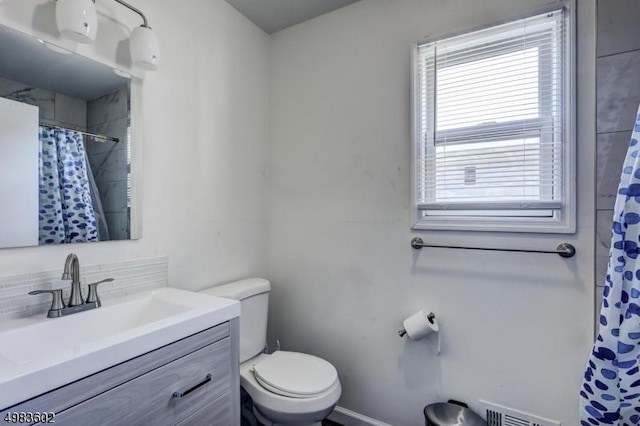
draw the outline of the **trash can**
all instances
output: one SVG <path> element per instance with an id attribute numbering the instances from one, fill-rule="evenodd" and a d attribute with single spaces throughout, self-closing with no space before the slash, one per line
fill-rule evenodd
<path id="1" fill-rule="evenodd" d="M 487 423 L 477 414 L 471 411 L 466 404 L 451 400 L 446 403 L 436 403 L 426 406 L 424 410 L 425 420 L 426 426 L 487 426 Z"/>

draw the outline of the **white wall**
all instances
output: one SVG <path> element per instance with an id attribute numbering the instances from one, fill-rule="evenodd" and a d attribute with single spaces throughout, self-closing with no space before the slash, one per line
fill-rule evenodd
<path id="1" fill-rule="evenodd" d="M 265 221 L 260 213 L 264 208 L 264 174 L 267 124 L 268 66 L 268 36 L 248 21 L 223 0 L 193 0 L 186 2 L 163 0 L 130 0 L 133 5 L 143 10 L 161 41 L 163 58 L 160 70 L 146 75 L 142 91 L 140 110 L 144 136 L 141 167 L 143 234 L 140 241 L 102 243 L 0 250 L 0 276 L 62 268 L 65 255 L 72 250 L 78 254 L 83 264 L 95 264 L 161 255 L 169 255 L 171 286 L 193 289 L 250 275 L 260 275 L 265 273 Z M 96 43 L 92 46 L 79 45 L 60 39 L 55 28 L 54 2 L 46 0 L 5 0 L 0 7 L 0 23 L 31 33 L 121 68 L 129 68 L 128 37 L 132 29 L 141 24 L 140 17 L 114 2 L 98 2 L 99 26 Z"/>
<path id="2" fill-rule="evenodd" d="M 422 408 L 428 403 L 455 398 L 476 407 L 478 397 L 561 421 L 566 425 L 577 425 L 578 388 L 592 341 L 594 202 L 594 0 L 580 0 L 578 228 L 576 235 L 513 235 L 410 231 L 410 42 L 498 21 L 542 5 L 546 0 L 365 0 L 271 36 L 268 231 L 268 266 L 273 287 L 269 339 L 279 338 L 284 349 L 306 351 L 326 358 L 337 366 L 343 386 L 342 407 L 396 425 L 423 425 Z M 412 250 L 408 244 L 413 234 L 433 243 L 550 249 L 565 240 L 577 246 L 578 256 L 568 260 L 552 255 L 437 249 Z M 402 320 L 424 306 L 432 308 L 441 322 L 442 354 L 435 357 L 435 342 L 409 342 L 396 336 Z"/>

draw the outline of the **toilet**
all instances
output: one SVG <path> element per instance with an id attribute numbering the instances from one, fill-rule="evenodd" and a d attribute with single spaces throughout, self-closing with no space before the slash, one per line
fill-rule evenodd
<path id="1" fill-rule="evenodd" d="M 203 290 L 202 293 L 241 301 L 240 334 L 240 381 L 242 386 L 252 399 L 254 415 L 263 424 L 267 426 L 289 425 L 294 426 L 320 426 L 322 421 L 331 413 L 341 394 L 341 386 L 335 367 L 327 361 L 315 356 L 302 353 L 277 350 L 271 354 L 264 353 L 267 329 L 268 303 L 270 288 L 269 281 L 259 278 L 251 278 Z"/>

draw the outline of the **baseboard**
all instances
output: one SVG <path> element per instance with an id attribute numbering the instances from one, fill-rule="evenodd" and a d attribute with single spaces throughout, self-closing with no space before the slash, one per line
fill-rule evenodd
<path id="1" fill-rule="evenodd" d="M 336 406 L 333 412 L 329 417 L 330 420 L 341 424 L 347 426 L 393 426 L 389 424 L 369 417 L 355 412 L 339 406 Z"/>

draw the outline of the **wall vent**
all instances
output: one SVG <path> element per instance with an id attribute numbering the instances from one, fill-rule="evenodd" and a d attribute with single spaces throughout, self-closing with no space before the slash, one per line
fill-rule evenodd
<path id="1" fill-rule="evenodd" d="M 486 419 L 488 426 L 561 426 L 560 422 L 536 416 L 516 410 L 485 401 L 479 400 L 481 409 L 486 415 Z"/>

